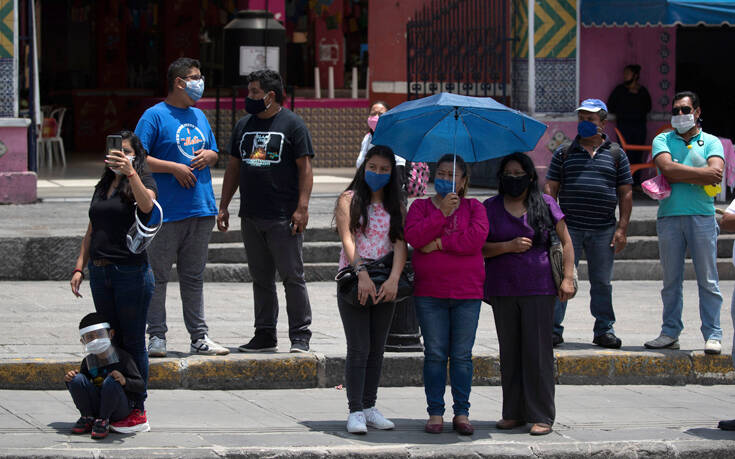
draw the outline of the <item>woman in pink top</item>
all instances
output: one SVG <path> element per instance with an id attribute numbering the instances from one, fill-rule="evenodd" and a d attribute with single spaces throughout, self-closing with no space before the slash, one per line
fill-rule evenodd
<path id="1" fill-rule="evenodd" d="M 412 204 L 406 217 L 405 239 L 414 249 L 412 262 L 415 273 L 414 301 L 424 341 L 425 353 L 423 373 L 429 418 L 424 430 L 430 433 L 440 433 L 443 427 L 444 397 L 448 359 L 454 406 L 453 428 L 463 435 L 471 435 L 474 431 L 468 419 L 470 394 L 473 370 L 472 352 L 479 315 L 485 275 L 482 247 L 488 233 L 488 223 L 485 210 L 480 201 L 465 198 L 469 182 L 466 164 L 460 157 L 456 157 L 456 170 L 454 174 L 454 155 L 445 155 L 438 161 L 435 179 L 436 195 L 430 198 L 417 200 Z M 453 181 L 457 191 L 453 192 Z"/>
<path id="2" fill-rule="evenodd" d="M 347 343 L 347 354 L 345 368 L 346 389 L 350 413 L 347 423 L 347 431 L 353 433 L 366 433 L 369 426 L 379 429 L 392 429 L 394 424 L 382 416 L 375 406 L 384 350 L 394 311 L 399 277 L 407 259 L 407 249 L 403 234 L 405 208 L 401 201 L 400 184 L 393 150 L 384 146 L 374 146 L 367 153 L 352 182 L 338 200 L 335 212 L 337 228 L 342 244 L 340 259 L 340 269 L 352 264 L 358 273 L 358 304 L 347 304 L 338 295 L 338 307 L 343 324 Z M 365 269 L 360 269 L 365 262 L 383 257 L 393 250 L 393 266 L 389 278 L 377 289 Z"/>

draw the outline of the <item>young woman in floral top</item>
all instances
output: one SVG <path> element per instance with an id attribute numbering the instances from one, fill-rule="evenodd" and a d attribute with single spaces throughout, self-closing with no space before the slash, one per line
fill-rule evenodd
<path id="1" fill-rule="evenodd" d="M 347 431 L 353 433 L 366 433 L 369 426 L 379 429 L 392 429 L 394 424 L 382 416 L 375 406 L 384 350 L 394 311 L 399 277 L 406 262 L 407 250 L 403 235 L 403 224 L 405 212 L 400 193 L 400 180 L 397 174 L 394 153 L 388 146 L 374 146 L 368 152 L 347 190 L 339 197 L 335 211 L 335 218 L 342 245 L 340 268 L 352 265 L 358 272 L 358 304 L 346 304 L 338 295 L 338 307 L 343 324 L 347 343 L 345 374 L 346 389 L 350 413 L 347 424 Z M 377 288 L 361 265 L 368 261 L 378 259 L 388 254 L 392 250 L 394 254 L 392 271 L 387 281 Z"/>

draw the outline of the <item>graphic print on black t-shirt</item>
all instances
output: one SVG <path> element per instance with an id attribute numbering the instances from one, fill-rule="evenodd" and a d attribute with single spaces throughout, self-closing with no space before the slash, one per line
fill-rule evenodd
<path id="1" fill-rule="evenodd" d="M 177 128 L 176 135 L 176 143 L 180 152 L 188 158 L 193 159 L 195 158 L 195 152 L 205 147 L 205 137 L 202 131 L 195 125 L 188 123 L 184 123 Z"/>
<path id="2" fill-rule="evenodd" d="M 258 167 L 268 167 L 272 164 L 276 164 L 281 162 L 285 137 L 281 132 L 245 132 L 242 137 L 240 144 L 240 154 L 242 161 L 251 166 Z"/>

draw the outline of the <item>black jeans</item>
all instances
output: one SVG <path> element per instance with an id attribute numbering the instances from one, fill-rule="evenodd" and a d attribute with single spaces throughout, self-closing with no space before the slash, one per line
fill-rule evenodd
<path id="1" fill-rule="evenodd" d="M 311 336 L 310 326 L 312 321 L 310 304 L 305 282 L 302 253 L 303 233 L 291 234 L 290 222 L 286 219 L 276 220 L 269 220 L 257 218 L 241 218 L 241 229 L 250 273 L 253 281 L 255 324 L 256 333 L 268 333 L 276 341 L 276 328 L 279 308 L 274 275 L 278 272 L 285 289 L 289 327 L 289 337 L 292 343 L 298 341 L 309 343 Z"/>
<path id="2" fill-rule="evenodd" d="M 114 422 L 126 418 L 130 412 L 129 402 L 125 392 L 122 387 L 115 379 L 110 376 L 106 377 L 101 387 L 97 387 L 82 374 L 77 374 L 72 381 L 66 384 L 68 389 L 77 408 L 80 412 L 81 416 L 91 417 L 108 420 Z"/>
<path id="3" fill-rule="evenodd" d="M 532 423 L 544 423 L 552 425 L 555 418 L 555 401 L 554 358 L 552 344 L 552 328 L 555 296 L 551 295 L 490 297 L 500 346 L 500 364 L 503 401 L 502 418 L 510 420 L 522 420 Z"/>
<path id="4" fill-rule="evenodd" d="M 345 382 L 349 408 L 350 412 L 360 411 L 374 406 L 377 398 L 377 391 L 381 374 L 384 349 L 389 332 L 395 308 L 395 302 L 377 304 L 369 307 L 346 304 L 338 297 L 338 307 L 343 324 L 347 345 L 347 353 L 345 367 Z"/>

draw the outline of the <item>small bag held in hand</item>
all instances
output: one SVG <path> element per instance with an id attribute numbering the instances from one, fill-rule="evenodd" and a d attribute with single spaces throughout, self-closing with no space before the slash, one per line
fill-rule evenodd
<path id="1" fill-rule="evenodd" d="M 343 302 L 357 307 L 361 307 L 358 298 L 358 278 L 355 269 L 351 264 L 339 270 L 335 278 L 338 288 L 338 296 Z M 369 262 L 364 265 L 370 277 L 374 284 L 377 293 L 382 285 L 389 277 L 392 269 L 394 252 L 392 251 L 379 259 Z M 413 295 L 413 281 L 414 275 L 408 266 L 408 261 L 399 278 L 397 295 L 393 302 L 399 302 Z M 372 298 L 368 297 L 365 306 L 373 306 Z"/>
<path id="2" fill-rule="evenodd" d="M 655 200 L 661 200 L 669 197 L 671 193 L 671 187 L 663 175 L 658 175 L 641 183 L 641 187 L 645 194 Z"/>
<path id="3" fill-rule="evenodd" d="M 555 230 L 550 230 L 550 236 L 549 259 L 551 266 L 553 279 L 557 289 L 559 289 L 563 280 L 564 276 L 563 248 L 559 237 Z M 577 295 L 578 287 L 578 275 L 576 266 L 574 266 L 573 279 L 574 292 L 570 299 Z"/>

